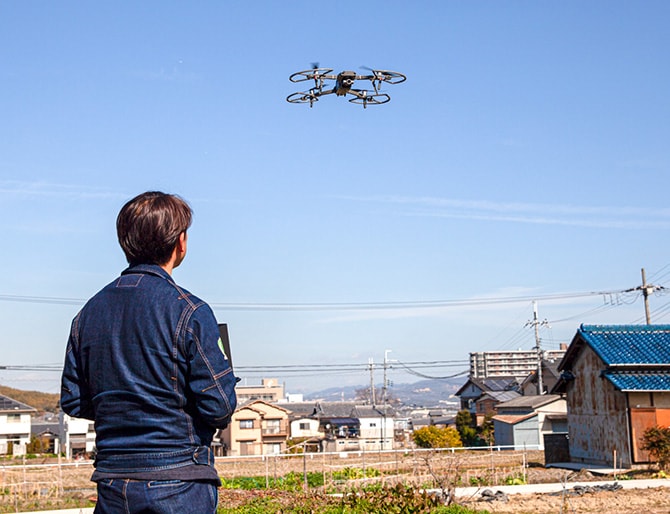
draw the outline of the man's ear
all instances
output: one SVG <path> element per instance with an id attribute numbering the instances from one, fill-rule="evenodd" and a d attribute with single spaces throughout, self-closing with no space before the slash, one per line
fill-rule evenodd
<path id="1" fill-rule="evenodd" d="M 179 238 L 177 242 L 177 250 L 182 253 L 186 253 L 187 239 L 187 235 L 186 230 L 179 235 Z"/>

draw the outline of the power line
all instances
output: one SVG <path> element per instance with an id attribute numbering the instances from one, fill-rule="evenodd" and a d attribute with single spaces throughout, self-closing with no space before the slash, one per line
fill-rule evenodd
<path id="1" fill-rule="evenodd" d="M 299 364 L 275 365 L 236 366 L 235 370 L 240 372 L 249 373 L 268 374 L 283 373 L 287 374 L 291 373 L 322 373 L 326 372 L 333 373 L 353 373 L 363 371 L 368 372 L 370 365 L 369 363 L 345 363 L 343 364 Z M 407 363 L 417 369 L 445 368 L 446 367 L 462 367 L 470 362 L 466 359 L 459 360 L 448 360 L 416 361 Z M 56 364 L 42 364 L 38 365 L 0 365 L 0 371 L 33 371 L 56 372 L 62 371 L 62 365 Z M 383 364 L 373 364 L 375 369 L 381 369 Z"/>
<path id="2" fill-rule="evenodd" d="M 350 302 L 276 303 L 254 302 L 210 302 L 209 304 L 214 310 L 295 311 L 342 310 L 416 309 L 441 308 L 489 305 L 524 302 L 535 300 L 542 301 L 573 299 L 594 296 L 601 296 L 614 295 L 634 291 L 634 289 L 622 290 L 560 293 L 540 295 L 509 297 L 491 297 L 449 300 L 430 300 L 383 302 Z M 63 305 L 83 305 L 88 300 L 79 298 L 18 295 L 0 294 L 0 301 L 4 301 L 20 303 L 33 303 Z"/>
<path id="3" fill-rule="evenodd" d="M 35 371 L 58 372 L 62 371 L 63 367 L 62 365 L 49 364 L 45 365 L 0 365 L 0 371 Z"/>
<path id="4" fill-rule="evenodd" d="M 399 361 L 395 361 L 409 373 L 416 376 L 427 379 L 440 380 L 445 380 L 462 376 L 467 374 L 471 371 L 468 369 L 451 375 L 445 376 L 432 376 L 422 373 L 415 371 L 415 369 L 411 368 L 406 364 Z"/>

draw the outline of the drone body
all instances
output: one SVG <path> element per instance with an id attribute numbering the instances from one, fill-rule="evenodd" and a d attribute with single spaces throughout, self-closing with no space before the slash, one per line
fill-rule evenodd
<path id="1" fill-rule="evenodd" d="M 288 78 L 293 83 L 314 80 L 314 86 L 309 91 L 293 93 L 286 98 L 289 103 L 309 103 L 311 107 L 322 96 L 333 94 L 337 96 L 353 96 L 348 102 L 362 104 L 365 109 L 368 104 L 377 105 L 386 103 L 391 100 L 388 94 L 380 92 L 381 83 L 397 84 L 406 80 L 406 76 L 397 72 L 385 70 L 370 70 L 371 74 L 367 75 L 360 75 L 353 71 L 343 71 L 336 75 L 332 74 L 333 69 L 314 67 L 312 69 L 295 73 Z M 360 89 L 352 87 L 357 80 L 367 80 L 371 81 L 372 89 Z M 331 89 L 324 89 L 325 81 L 336 81 Z"/>

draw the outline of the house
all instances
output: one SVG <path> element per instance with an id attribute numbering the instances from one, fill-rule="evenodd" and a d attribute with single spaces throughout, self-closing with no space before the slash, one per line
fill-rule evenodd
<path id="1" fill-rule="evenodd" d="M 569 454 L 572 462 L 627 468 L 635 464 L 649 462 L 649 456 L 642 448 L 642 437 L 646 429 L 655 425 L 670 426 L 670 325 L 582 325 L 578 330 L 558 368 L 562 376 L 553 391 L 566 395 L 569 438 Z"/>
<path id="2" fill-rule="evenodd" d="M 478 419 L 484 418 L 489 415 L 493 415 L 496 413 L 496 409 L 499 404 L 506 402 L 521 396 L 519 392 L 515 390 L 508 390 L 504 391 L 490 391 L 483 394 L 475 403 L 476 412 Z"/>
<path id="3" fill-rule="evenodd" d="M 394 420 L 395 412 L 390 406 L 356 405 L 351 415 L 359 420 L 360 434 L 360 445 L 362 450 L 370 451 L 381 450 L 389 450 L 393 449 L 394 434 Z"/>
<path id="4" fill-rule="evenodd" d="M 360 435 L 361 423 L 355 412 L 356 402 L 317 402 L 314 416 L 319 420 L 319 431 L 323 434 L 322 447 L 322 451 L 327 452 L 358 451 L 362 449 L 360 439 Z"/>
<path id="5" fill-rule="evenodd" d="M 59 413 L 61 449 L 65 452 L 66 458 L 81 457 L 87 456 L 95 452 L 95 442 L 96 436 L 93 421 L 87 419 L 71 417 L 63 412 Z"/>
<path id="6" fill-rule="evenodd" d="M 561 360 L 556 360 L 542 359 L 542 384 L 543 394 L 550 392 L 552 390 L 559 380 L 558 366 Z M 522 381 L 520 389 L 521 393 L 526 396 L 538 395 L 538 375 L 536 370 L 532 372 Z M 561 354 L 564 355 L 565 351 Z"/>
<path id="7" fill-rule="evenodd" d="M 466 382 L 454 395 L 460 398 L 461 410 L 469 410 L 475 419 L 476 416 L 478 425 L 483 419 L 484 415 L 477 415 L 476 403 L 485 393 L 497 391 L 519 391 L 519 379 L 512 377 L 484 378 L 482 379 L 470 377 Z"/>
<path id="8" fill-rule="evenodd" d="M 5 455 L 25 455 L 26 451 L 26 446 L 30 443 L 31 435 L 31 418 L 37 411 L 36 409 L 16 400 L 0 394 L 0 454 Z"/>
<path id="9" fill-rule="evenodd" d="M 308 402 L 296 401 L 278 404 L 288 410 L 289 418 L 289 437 L 297 444 L 302 444 L 307 452 L 318 452 L 320 448 L 320 442 L 323 438 L 323 434 L 319 429 L 319 420 L 315 417 L 316 411 L 316 404 L 314 401 Z"/>
<path id="10" fill-rule="evenodd" d="M 239 406 L 233 414 L 229 425 L 221 431 L 219 437 L 227 455 L 237 456 L 244 455 L 268 455 L 282 453 L 286 448 L 286 442 L 289 435 L 288 410 L 275 404 L 262 400 L 253 400 Z"/>
<path id="11" fill-rule="evenodd" d="M 49 412 L 37 417 L 31 418 L 31 439 L 36 443 L 33 452 L 40 453 L 55 454 L 60 453 L 60 423 L 57 415 Z"/>
<path id="12" fill-rule="evenodd" d="M 497 413 L 493 418 L 495 438 L 495 445 L 521 449 L 526 448 L 544 450 L 544 437 L 549 434 L 566 433 L 567 429 L 566 401 L 559 395 L 536 395 L 532 396 L 520 396 L 497 405 Z"/>

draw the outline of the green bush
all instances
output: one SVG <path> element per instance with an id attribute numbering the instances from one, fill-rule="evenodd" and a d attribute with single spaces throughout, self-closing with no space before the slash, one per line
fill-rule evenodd
<path id="1" fill-rule="evenodd" d="M 652 459 L 656 461 L 661 471 L 669 470 L 670 464 L 670 428 L 655 426 L 647 429 L 643 435 L 642 449 L 648 451 Z"/>
<path id="2" fill-rule="evenodd" d="M 453 427 L 439 427 L 431 425 L 414 430 L 412 437 L 415 444 L 421 448 L 450 448 L 463 446 L 459 432 Z"/>
<path id="3" fill-rule="evenodd" d="M 266 479 L 266 476 L 242 477 L 237 477 L 229 479 L 221 478 L 222 487 L 226 489 L 256 490 L 269 488 L 287 491 L 297 491 L 302 490 L 304 482 L 304 474 L 296 472 L 291 472 L 286 475 L 276 478 L 271 477 Z M 325 484 L 322 473 L 309 472 L 307 475 L 307 484 L 309 488 L 316 488 L 321 487 Z"/>
<path id="4" fill-rule="evenodd" d="M 527 483 L 526 479 L 524 475 L 520 473 L 516 473 L 516 474 L 506 477 L 505 482 L 506 485 L 523 485 Z"/>
<path id="5" fill-rule="evenodd" d="M 367 478 L 376 477 L 380 476 L 380 471 L 374 468 L 368 468 L 364 469 L 358 468 L 346 467 L 341 470 L 333 472 L 332 476 L 334 480 L 351 480 Z"/>

